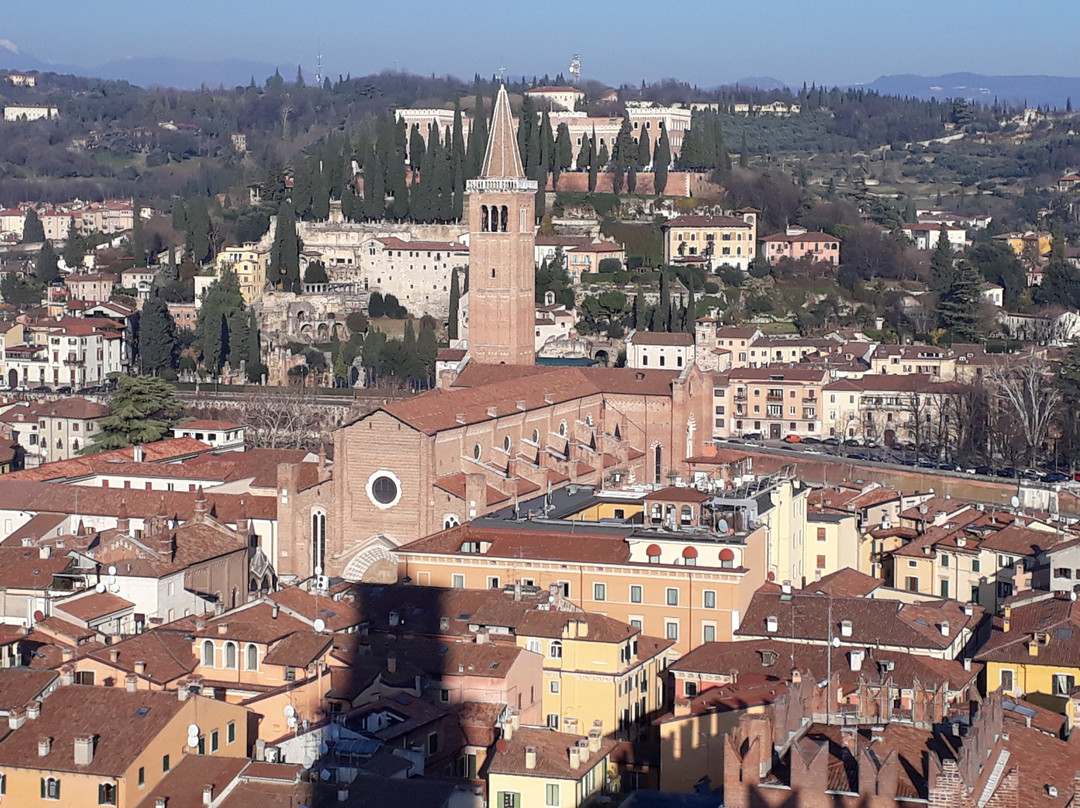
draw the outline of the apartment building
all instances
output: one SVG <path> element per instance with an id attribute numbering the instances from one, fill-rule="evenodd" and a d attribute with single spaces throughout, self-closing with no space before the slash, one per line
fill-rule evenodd
<path id="1" fill-rule="evenodd" d="M 696 263 L 703 265 L 710 271 L 725 265 L 747 271 L 756 254 L 757 232 L 757 211 L 746 210 L 728 215 L 711 216 L 693 215 L 680 216 L 666 222 L 661 226 L 664 242 L 664 259 L 667 264 Z"/>
<path id="2" fill-rule="evenodd" d="M 75 397 L 13 406 L 0 414 L 0 435 L 20 443 L 25 452 L 24 461 L 26 466 L 32 468 L 47 462 L 70 459 L 79 455 L 81 449 L 89 443 L 97 432 L 99 421 L 110 412 L 106 406 L 81 398 Z"/>
<path id="3" fill-rule="evenodd" d="M 219 273 L 227 269 L 233 272 L 237 277 L 241 293 L 246 304 L 250 305 L 261 296 L 266 286 L 269 261 L 269 250 L 260 249 L 256 243 L 248 242 L 241 246 L 228 246 L 218 255 L 217 264 Z"/>
<path id="4" fill-rule="evenodd" d="M 659 368 L 680 370 L 694 363 L 696 355 L 694 335 L 682 332 L 667 333 L 643 331 L 632 331 L 626 341 L 627 356 L 625 365 L 632 368 Z"/>
<path id="5" fill-rule="evenodd" d="M 825 233 L 811 232 L 796 228 L 788 228 L 786 233 L 769 236 L 761 240 L 763 254 L 768 262 L 774 265 L 785 259 L 792 260 L 808 259 L 837 266 L 840 262 L 840 239 Z"/>
<path id="6" fill-rule="evenodd" d="M 740 367 L 713 376 L 714 436 L 724 438 L 756 433 L 770 439 L 781 439 L 790 436 L 823 436 L 824 409 L 821 405 L 823 391 L 828 383 L 827 371 L 798 366 L 771 366 L 758 368 Z"/>
<path id="7" fill-rule="evenodd" d="M 5 344 L 0 352 L 0 371 L 9 388 L 45 386 L 54 388 L 64 386 L 77 390 L 107 383 L 109 373 L 124 372 L 130 363 L 130 353 L 123 327 L 112 319 L 59 317 L 55 320 L 38 321 L 24 328 L 25 343 L 11 345 Z"/>

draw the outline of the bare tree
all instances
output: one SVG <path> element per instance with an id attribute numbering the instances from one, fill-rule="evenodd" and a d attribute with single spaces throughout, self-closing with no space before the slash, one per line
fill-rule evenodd
<path id="1" fill-rule="evenodd" d="M 1061 391 L 1056 387 L 1052 367 L 1032 350 L 1028 353 L 1019 357 L 1016 361 L 991 367 L 987 375 L 992 397 L 1002 416 L 1013 420 L 1025 444 L 1027 462 L 1031 466 L 1037 452 L 1047 439 L 1052 420 L 1062 401 Z"/>
<path id="2" fill-rule="evenodd" d="M 321 433 L 325 427 L 324 420 L 324 409 L 316 402 L 313 390 L 302 386 L 266 387 L 246 399 L 242 408 L 244 422 L 252 428 L 254 445 L 263 448 L 313 449 L 318 447 Z"/>

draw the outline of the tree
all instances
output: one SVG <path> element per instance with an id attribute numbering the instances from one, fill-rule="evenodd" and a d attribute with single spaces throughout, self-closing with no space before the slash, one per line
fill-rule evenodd
<path id="1" fill-rule="evenodd" d="M 562 172 L 570 170 L 573 165 L 573 149 L 570 132 L 566 122 L 561 122 L 558 126 L 555 141 L 555 152 L 552 170 L 553 178 L 553 184 L 557 186 L 558 178 Z"/>
<path id="2" fill-rule="evenodd" d="M 39 252 L 35 270 L 35 275 L 39 283 L 47 287 L 60 277 L 60 275 L 57 256 L 50 242 L 46 240 L 43 244 Z"/>
<path id="3" fill-rule="evenodd" d="M 979 271 L 985 281 L 1002 286 L 1005 307 L 1011 310 L 1017 306 L 1020 294 L 1027 288 L 1027 279 L 1023 268 L 1015 253 L 1008 245 L 994 241 L 974 245 L 969 252 L 968 259 Z"/>
<path id="4" fill-rule="evenodd" d="M 452 273 L 449 303 L 449 309 L 447 327 L 448 338 L 453 341 L 458 339 L 458 320 L 460 308 L 460 298 L 461 294 L 458 270 L 454 269 Z"/>
<path id="5" fill-rule="evenodd" d="M 981 301 L 980 276 L 975 266 L 966 260 L 960 262 L 952 275 L 952 280 L 948 287 L 940 296 L 938 309 L 941 316 L 942 324 L 949 332 L 953 341 L 966 342 L 978 341 L 980 337 L 977 324 L 978 312 Z"/>
<path id="6" fill-rule="evenodd" d="M 278 214 L 273 242 L 271 246 L 270 259 L 270 266 L 277 283 L 284 291 L 299 292 L 300 281 L 299 260 L 300 247 L 296 229 L 295 213 L 291 201 L 286 200 L 281 203 Z"/>
<path id="7" fill-rule="evenodd" d="M 175 369 L 179 353 L 179 348 L 175 324 L 165 301 L 156 294 L 146 301 L 139 319 L 138 342 L 139 366 L 142 373 L 157 374 L 167 370 Z"/>
<path id="8" fill-rule="evenodd" d="M 639 138 L 637 144 L 636 164 L 638 168 L 644 168 L 648 166 L 652 159 L 652 149 L 648 130 L 642 130 Z"/>
<path id="9" fill-rule="evenodd" d="M 556 304 L 564 305 L 568 308 L 574 308 L 574 290 L 566 266 L 565 255 L 561 248 L 557 248 L 553 257 L 544 259 L 535 274 L 535 302 L 539 305 L 544 305 L 548 291 L 553 293 Z"/>
<path id="10" fill-rule="evenodd" d="M 28 244 L 39 243 L 45 241 L 45 234 L 43 225 L 37 212 L 32 207 L 26 214 L 24 221 L 21 243 Z"/>
<path id="11" fill-rule="evenodd" d="M 146 253 L 144 241 L 141 200 L 136 196 L 133 200 L 133 226 L 130 241 L 130 252 L 135 261 L 135 266 L 143 266 L 146 262 Z"/>
<path id="12" fill-rule="evenodd" d="M 305 270 L 303 281 L 304 285 L 324 285 L 329 283 L 329 280 L 324 263 L 317 260 L 309 263 Z"/>
<path id="13" fill-rule="evenodd" d="M 74 270 L 82 266 L 85 255 L 85 244 L 76 226 L 74 216 L 70 221 L 63 251 L 64 262 L 69 269 Z"/>
<path id="14" fill-rule="evenodd" d="M 167 436 L 183 411 L 183 403 L 176 398 L 172 386 L 159 377 L 141 375 L 132 377 L 120 376 L 117 380 L 117 388 L 109 405 L 109 414 L 99 421 L 99 430 L 81 451 L 83 455 L 157 441 Z"/>
<path id="15" fill-rule="evenodd" d="M 238 364 L 240 360 L 247 358 L 247 322 L 246 307 L 239 289 L 237 277 L 233 272 L 226 270 L 206 291 L 196 325 L 196 341 L 202 353 L 204 367 L 213 372 L 219 372 L 228 360 L 231 364 Z"/>
<path id="16" fill-rule="evenodd" d="M 1032 350 L 1027 354 L 1007 363 L 991 366 L 986 374 L 996 406 L 1018 427 L 1026 447 L 1027 463 L 1032 466 L 1036 454 L 1047 438 L 1052 421 L 1062 399 L 1061 389 L 1056 385 L 1049 365 Z"/>
<path id="17" fill-rule="evenodd" d="M 14 273 L 10 272 L 4 274 L 0 281 L 0 298 L 5 303 L 17 309 L 25 309 L 40 305 L 44 297 L 45 289 L 44 284 L 26 279 Z"/>
<path id="18" fill-rule="evenodd" d="M 661 132 L 653 157 L 654 183 L 654 190 L 657 196 L 662 196 L 666 188 L 671 157 L 670 142 L 665 127 Z"/>
<path id="19" fill-rule="evenodd" d="M 953 280 L 955 264 L 955 257 L 950 243 L 947 237 L 947 231 L 941 229 L 931 261 L 929 285 L 932 290 L 940 294 L 949 288 Z"/>

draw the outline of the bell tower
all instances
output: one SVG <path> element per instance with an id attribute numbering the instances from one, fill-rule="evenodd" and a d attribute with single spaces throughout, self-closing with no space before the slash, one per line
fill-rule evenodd
<path id="1" fill-rule="evenodd" d="M 467 182 L 470 241 L 468 352 L 473 361 L 484 364 L 532 365 L 535 361 L 535 311 L 534 210 L 537 182 L 525 178 L 506 89 L 501 86 L 496 100 L 489 138 L 480 177 Z"/>

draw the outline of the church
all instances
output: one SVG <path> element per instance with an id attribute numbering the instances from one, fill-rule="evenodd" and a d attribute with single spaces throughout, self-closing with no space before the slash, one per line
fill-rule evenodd
<path id="1" fill-rule="evenodd" d="M 688 477 L 687 458 L 699 454 L 711 434 L 712 380 L 693 364 L 679 371 L 618 368 L 544 367 L 535 365 L 535 181 L 525 178 L 506 89 L 499 89 L 481 176 L 468 183 L 470 323 L 466 356 L 456 368 L 445 372 L 436 390 L 379 409 L 339 428 L 334 435 L 334 462 L 328 478 L 314 481 L 284 466 L 279 470 L 279 575 L 302 580 L 319 573 L 353 580 L 394 581 L 398 572 L 393 549 L 410 541 L 573 483 L 613 487 L 633 482 L 663 485 Z"/>

